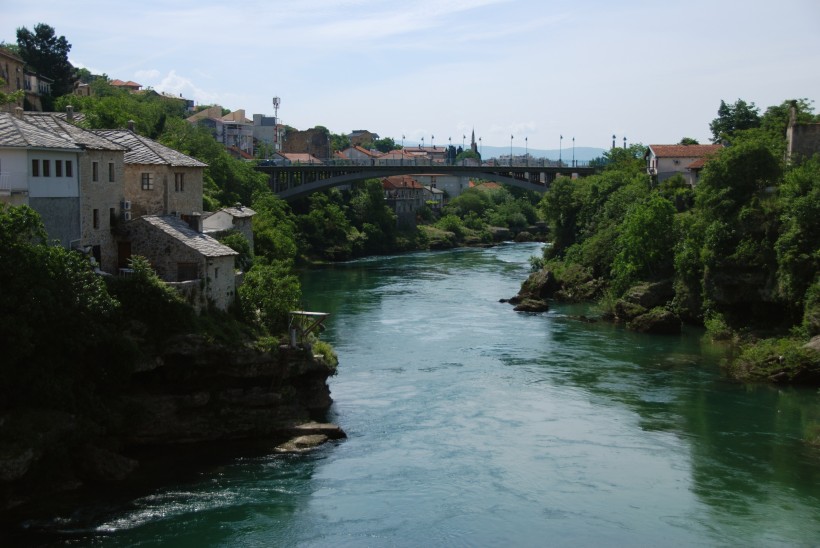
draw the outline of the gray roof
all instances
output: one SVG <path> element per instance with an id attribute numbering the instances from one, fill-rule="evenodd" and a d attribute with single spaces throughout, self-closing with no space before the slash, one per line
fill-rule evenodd
<path id="1" fill-rule="evenodd" d="M 124 146 L 128 149 L 125 155 L 125 164 L 153 165 L 168 165 L 176 167 L 207 167 L 207 164 L 193 158 L 159 143 L 128 130 L 94 130 L 95 133 L 107 139 Z"/>
<path id="2" fill-rule="evenodd" d="M 235 218 L 247 218 L 252 217 L 257 213 L 249 207 L 241 206 L 237 207 L 227 207 L 222 209 L 221 211 L 224 211 L 229 214 Z"/>
<path id="3" fill-rule="evenodd" d="M 203 255 L 207 257 L 217 257 L 238 255 L 238 253 L 229 247 L 222 244 L 212 237 L 194 230 L 190 228 L 186 222 L 172 216 L 159 216 L 151 215 L 141 217 L 135 221 L 143 220 L 172 237 Z"/>
<path id="4" fill-rule="evenodd" d="M 24 120 L 33 124 L 44 130 L 52 132 L 72 141 L 86 149 L 98 150 L 121 151 L 128 150 L 125 146 L 113 142 L 90 131 L 86 130 L 67 122 L 64 116 L 60 117 L 57 113 L 24 112 Z"/>
<path id="5" fill-rule="evenodd" d="M 8 113 L 0 113 L 0 146 L 7 147 L 34 148 L 45 148 L 69 150 L 81 150 L 74 141 L 44 129 Z"/>

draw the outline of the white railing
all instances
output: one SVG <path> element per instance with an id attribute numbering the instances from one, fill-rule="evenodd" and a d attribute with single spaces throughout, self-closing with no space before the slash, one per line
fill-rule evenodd
<path id="1" fill-rule="evenodd" d="M 10 192 L 21 191 L 27 191 L 28 187 L 27 172 L 7 172 L 9 171 L 0 173 L 0 191 Z"/>

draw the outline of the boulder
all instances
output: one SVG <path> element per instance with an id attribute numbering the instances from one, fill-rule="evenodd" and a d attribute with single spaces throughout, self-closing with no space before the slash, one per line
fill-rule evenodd
<path id="1" fill-rule="evenodd" d="M 325 434 L 310 434 L 296 437 L 276 447 L 275 450 L 278 453 L 302 453 L 313 449 L 327 442 L 329 439 Z"/>
<path id="2" fill-rule="evenodd" d="M 679 317 L 670 311 L 657 307 L 649 311 L 634 318 L 626 326 L 631 330 L 643 333 L 660 334 L 681 334 L 681 321 Z"/>
<path id="3" fill-rule="evenodd" d="M 672 280 L 664 280 L 664 281 L 652 283 L 648 282 L 643 282 L 636 285 L 631 288 L 624 294 L 623 299 L 628 302 L 639 305 L 646 309 L 651 309 L 665 304 L 674 297 L 674 290 Z"/>
<path id="4" fill-rule="evenodd" d="M 531 273 L 523 284 L 517 296 L 522 301 L 528 299 L 547 299 L 552 297 L 561 287 L 553 272 L 546 269 L 542 269 L 537 272 Z"/>
<path id="5" fill-rule="evenodd" d="M 548 310 L 549 308 L 547 301 L 540 299 L 535 299 L 527 298 L 522 300 L 514 307 L 514 311 L 525 312 L 543 312 Z"/>

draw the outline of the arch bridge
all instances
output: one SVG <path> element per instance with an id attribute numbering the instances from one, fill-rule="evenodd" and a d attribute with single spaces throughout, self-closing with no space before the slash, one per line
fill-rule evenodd
<path id="1" fill-rule="evenodd" d="M 352 165 L 305 164 L 301 165 L 257 165 L 255 170 L 268 174 L 270 187 L 277 195 L 286 200 L 292 200 L 316 192 L 362 180 L 400 175 L 433 175 L 467 177 L 492 181 L 538 192 L 545 192 L 558 176 L 567 176 L 580 177 L 590 175 L 596 172 L 596 168 L 587 166 L 547 165 L 478 166 L 430 164 L 364 165 Z"/>

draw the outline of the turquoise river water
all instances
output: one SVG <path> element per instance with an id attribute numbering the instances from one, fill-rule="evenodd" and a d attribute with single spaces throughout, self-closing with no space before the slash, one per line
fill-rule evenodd
<path id="1" fill-rule="evenodd" d="M 742 385 L 725 380 L 719 368 L 722 349 L 704 342 L 700 331 L 690 330 L 680 336 L 642 336 L 605 322 L 587 323 L 577 318 L 589 308 L 556 304 L 548 314 L 521 314 L 498 300 L 515 294 L 528 273 L 528 257 L 541 252 L 539 244 L 510 244 L 486 249 L 464 249 L 361 260 L 305 272 L 302 278 L 306 309 L 332 313 L 322 338 L 333 344 L 340 358 L 339 373 L 329 381 L 335 402 L 327 418 L 342 426 L 350 437 L 303 456 L 254 455 L 202 473 L 196 479 L 159 488 L 109 512 L 95 524 L 77 530 L 67 518 L 63 542 L 72 545 L 141 546 L 820 546 L 820 452 L 803 441 L 820 420 L 818 390 Z"/>

